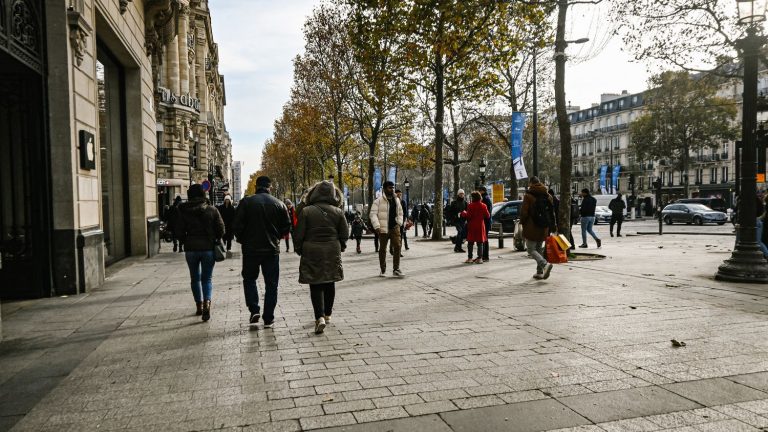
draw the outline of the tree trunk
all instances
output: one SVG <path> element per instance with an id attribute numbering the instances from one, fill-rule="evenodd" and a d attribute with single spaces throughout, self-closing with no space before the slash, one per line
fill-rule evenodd
<path id="1" fill-rule="evenodd" d="M 443 128 L 444 112 L 444 70 L 443 57 L 440 52 L 434 52 L 436 69 L 435 78 L 435 180 L 434 189 L 435 195 L 434 216 L 434 220 L 432 236 L 433 240 L 442 240 L 443 218 L 443 148 L 444 132 Z"/>
<path id="2" fill-rule="evenodd" d="M 369 145 L 368 172 L 368 182 L 367 195 L 370 203 L 372 204 L 374 197 L 373 184 L 373 180 L 375 168 L 375 140 L 372 139 Z M 366 211 L 369 219 L 370 217 L 370 210 L 371 206 L 369 204 Z"/>
<path id="3" fill-rule="evenodd" d="M 342 160 L 340 151 L 340 147 L 337 147 L 335 152 L 337 169 L 337 183 L 340 190 L 343 191 L 344 182 L 343 181 L 343 175 Z"/>
<path id="4" fill-rule="evenodd" d="M 509 171 L 510 179 L 509 183 L 510 187 L 510 200 L 516 200 L 518 193 L 518 183 L 516 177 L 514 168 L 514 164 L 511 157 L 511 148 L 510 151 L 510 173 Z"/>
<path id="5" fill-rule="evenodd" d="M 565 50 L 566 46 L 565 37 L 568 0 L 558 0 L 558 15 L 555 48 L 556 71 L 555 82 L 556 113 L 561 143 L 561 155 L 560 166 L 561 188 L 558 225 L 562 230 L 567 226 L 570 234 L 571 185 L 572 155 L 570 124 L 567 114 L 565 95 Z"/>
<path id="6" fill-rule="evenodd" d="M 454 152 L 453 155 L 452 175 L 453 177 L 453 195 L 457 197 L 458 191 L 460 188 L 460 170 L 459 157 L 458 152 Z"/>

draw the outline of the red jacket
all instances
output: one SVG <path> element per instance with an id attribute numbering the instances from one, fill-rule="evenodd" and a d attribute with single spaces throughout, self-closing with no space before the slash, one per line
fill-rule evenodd
<path id="1" fill-rule="evenodd" d="M 486 242 L 487 238 L 485 226 L 485 220 L 491 217 L 486 205 L 481 201 L 476 201 L 469 204 L 466 210 L 461 213 L 462 217 L 467 220 L 467 231 L 466 240 L 469 242 Z"/>

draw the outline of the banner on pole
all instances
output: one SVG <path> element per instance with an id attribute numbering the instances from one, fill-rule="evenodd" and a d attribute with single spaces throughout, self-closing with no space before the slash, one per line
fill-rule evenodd
<path id="1" fill-rule="evenodd" d="M 499 202 L 503 202 L 504 200 L 504 185 L 501 183 L 497 183 L 492 185 L 492 200 L 494 204 Z"/>
<path id="2" fill-rule="evenodd" d="M 515 174 L 517 180 L 529 178 L 528 177 L 522 157 L 523 153 L 522 145 L 523 137 L 523 133 L 525 125 L 525 115 L 520 112 L 513 112 L 512 116 L 511 133 L 510 138 L 511 156 Z"/>
<path id="3" fill-rule="evenodd" d="M 380 168 L 376 166 L 374 173 L 373 180 L 373 184 L 374 194 L 377 198 L 380 195 L 382 186 L 382 173 Z"/>
<path id="4" fill-rule="evenodd" d="M 621 167 L 618 163 L 613 167 L 611 181 L 612 183 L 611 188 L 611 192 L 612 194 L 616 194 L 618 190 L 618 181 L 620 173 Z"/>
<path id="5" fill-rule="evenodd" d="M 608 167 L 607 165 L 602 165 L 600 168 L 599 183 L 600 189 L 602 194 L 608 194 L 607 186 L 606 183 L 606 179 Z"/>
<path id="6" fill-rule="evenodd" d="M 397 182 L 396 183 L 397 170 L 395 166 L 390 166 L 389 169 L 388 173 L 387 180 L 392 182 L 396 184 Z"/>

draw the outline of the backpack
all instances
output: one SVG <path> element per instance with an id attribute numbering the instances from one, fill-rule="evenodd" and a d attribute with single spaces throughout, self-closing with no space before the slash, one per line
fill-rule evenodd
<path id="1" fill-rule="evenodd" d="M 533 223 L 537 226 L 544 228 L 548 228 L 553 232 L 556 228 L 554 217 L 554 211 L 553 206 L 549 199 L 549 195 L 537 195 L 536 198 L 533 209 L 532 217 Z"/>

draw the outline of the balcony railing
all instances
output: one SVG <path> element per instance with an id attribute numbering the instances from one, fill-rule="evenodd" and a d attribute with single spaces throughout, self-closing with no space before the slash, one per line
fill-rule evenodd
<path id="1" fill-rule="evenodd" d="M 159 165 L 170 165 L 171 158 L 170 157 L 170 149 L 168 148 L 158 148 L 157 150 L 157 154 L 156 163 Z"/>

